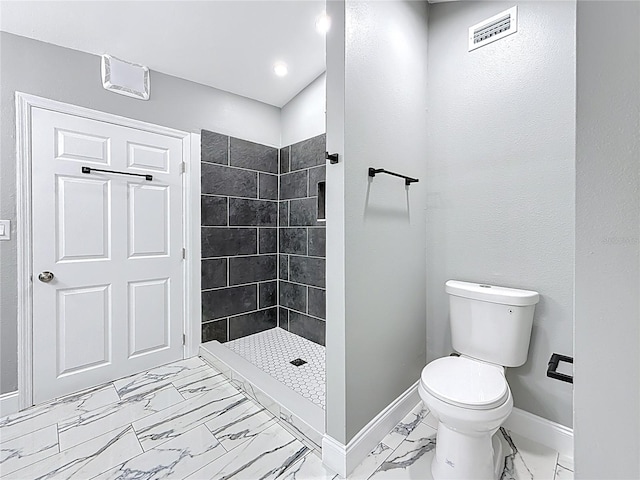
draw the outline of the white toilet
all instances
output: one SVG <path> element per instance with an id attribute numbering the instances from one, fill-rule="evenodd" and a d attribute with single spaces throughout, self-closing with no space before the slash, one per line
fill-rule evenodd
<path id="1" fill-rule="evenodd" d="M 429 363 L 422 371 L 419 392 L 424 403 L 438 421 L 436 448 L 431 468 L 434 479 L 483 480 L 498 479 L 504 466 L 501 444 L 494 434 L 512 411 L 513 401 L 505 375 L 505 367 L 523 366 L 527 358 L 535 305 L 539 299 L 538 292 L 456 281 L 447 281 L 446 290 L 449 296 L 451 334 L 453 349 L 461 355 L 439 358 Z"/>

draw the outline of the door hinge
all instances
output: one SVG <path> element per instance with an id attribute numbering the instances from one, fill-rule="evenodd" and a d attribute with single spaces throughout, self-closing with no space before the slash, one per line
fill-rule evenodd
<path id="1" fill-rule="evenodd" d="M 186 345 L 186 334 L 183 334 L 182 338 L 183 346 Z"/>
<path id="2" fill-rule="evenodd" d="M 186 248 L 182 248 L 182 258 L 183 260 L 186 259 Z"/>
<path id="3" fill-rule="evenodd" d="M 180 166 L 181 173 L 186 173 L 186 164 L 185 162 L 181 162 L 181 168 Z"/>

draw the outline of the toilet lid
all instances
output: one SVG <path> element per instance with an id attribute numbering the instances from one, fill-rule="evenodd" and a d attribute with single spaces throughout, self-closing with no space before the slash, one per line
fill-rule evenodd
<path id="1" fill-rule="evenodd" d="M 484 363 L 464 357 L 445 357 L 433 361 L 424 368 L 421 377 L 422 385 L 430 394 L 447 403 L 471 409 L 488 409 L 496 407 L 504 403 L 509 393 L 508 385 L 501 367 Z"/>

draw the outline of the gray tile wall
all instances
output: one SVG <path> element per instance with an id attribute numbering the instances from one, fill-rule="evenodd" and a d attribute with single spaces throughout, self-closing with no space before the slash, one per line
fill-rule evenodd
<path id="1" fill-rule="evenodd" d="M 279 218 L 278 239 L 279 326 L 283 328 L 317 343 L 325 345 L 325 313 L 326 309 L 325 296 L 325 223 L 318 220 L 318 182 L 325 182 L 325 157 L 326 143 L 324 134 L 280 149 L 280 182 L 278 214 Z"/>
<path id="2" fill-rule="evenodd" d="M 202 276 L 202 342 L 214 340 L 225 342 L 278 326 L 324 346 L 325 340 L 325 223 L 318 220 L 318 182 L 325 182 L 325 135 L 321 135 L 278 150 L 273 148 L 203 130 L 201 138 Z"/>
<path id="3" fill-rule="evenodd" d="M 202 342 L 216 340 L 224 342 L 272 328 L 277 325 L 278 213 L 278 149 L 203 130 L 201 138 L 202 276 Z"/>

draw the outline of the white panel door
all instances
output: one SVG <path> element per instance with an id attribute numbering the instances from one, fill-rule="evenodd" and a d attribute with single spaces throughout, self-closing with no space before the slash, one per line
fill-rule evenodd
<path id="1" fill-rule="evenodd" d="M 46 110 L 34 108 L 32 112 L 33 324 L 33 391 L 36 404 L 76 391 L 183 358 L 183 328 L 184 279 L 182 253 L 182 141 L 177 138 Z M 94 171 L 83 173 L 83 167 L 152 176 L 150 181 L 143 176 L 133 176 Z"/>

